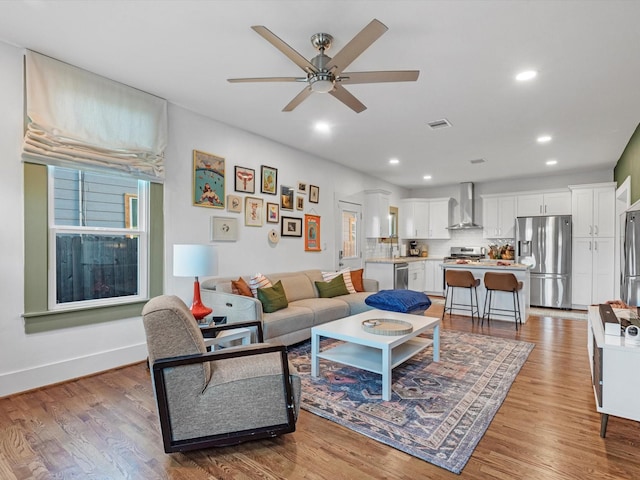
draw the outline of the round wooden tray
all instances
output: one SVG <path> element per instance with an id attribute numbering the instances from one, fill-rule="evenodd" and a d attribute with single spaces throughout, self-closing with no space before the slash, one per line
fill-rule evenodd
<path id="1" fill-rule="evenodd" d="M 391 336 L 400 335 L 404 335 L 412 332 L 413 328 L 412 324 L 406 321 L 390 319 L 371 319 L 362 321 L 362 327 L 364 331 L 375 334 Z"/>

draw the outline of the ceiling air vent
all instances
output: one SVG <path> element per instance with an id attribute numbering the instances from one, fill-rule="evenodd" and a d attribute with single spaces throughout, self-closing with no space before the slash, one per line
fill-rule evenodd
<path id="1" fill-rule="evenodd" d="M 451 123 L 446 119 L 440 119 L 442 120 L 431 121 L 433 122 L 428 122 L 427 125 L 433 130 L 437 130 L 439 129 L 451 127 Z"/>
<path id="2" fill-rule="evenodd" d="M 485 160 L 481 158 L 477 159 L 470 160 L 471 165 L 472 164 L 480 164 L 485 162 Z"/>

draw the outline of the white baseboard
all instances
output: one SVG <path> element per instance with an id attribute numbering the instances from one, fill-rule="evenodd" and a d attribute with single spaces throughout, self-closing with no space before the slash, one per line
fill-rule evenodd
<path id="1" fill-rule="evenodd" d="M 75 358 L 63 361 L 0 375 L 0 397 L 39 388 L 44 386 L 66 381 L 145 360 L 148 355 L 146 343 L 142 343 L 108 351 L 100 352 L 87 356 Z"/>

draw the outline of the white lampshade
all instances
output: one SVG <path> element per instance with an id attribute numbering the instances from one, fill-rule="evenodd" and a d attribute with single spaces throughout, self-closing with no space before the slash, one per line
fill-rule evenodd
<path id="1" fill-rule="evenodd" d="M 217 264 L 217 251 L 212 245 L 176 244 L 173 250 L 173 276 L 178 277 L 189 277 L 212 276 L 217 275 L 218 271 Z"/>

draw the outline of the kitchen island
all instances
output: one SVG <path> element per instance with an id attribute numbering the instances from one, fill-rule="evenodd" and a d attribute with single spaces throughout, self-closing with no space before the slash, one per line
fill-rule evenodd
<path id="1" fill-rule="evenodd" d="M 480 316 L 484 314 L 484 304 L 487 292 L 484 283 L 484 274 L 488 272 L 501 273 L 513 273 L 518 281 L 523 282 L 523 287 L 518 294 L 522 316 L 522 323 L 525 323 L 528 317 L 530 305 L 530 276 L 529 267 L 523 264 L 508 262 L 482 260 L 484 261 L 468 261 L 467 263 L 445 262 L 440 265 L 444 274 L 447 269 L 467 270 L 471 272 L 476 279 L 481 279 L 477 290 Z M 493 292 L 493 307 L 512 310 L 514 305 L 511 293 Z M 454 291 L 455 303 L 469 306 L 469 296 L 467 292 L 463 292 L 459 289 L 452 289 L 450 293 Z M 491 318 L 514 322 L 514 315 L 504 311 L 502 314 L 492 313 Z M 467 316 L 471 315 L 470 311 L 458 310 L 454 308 L 453 313 Z"/>

